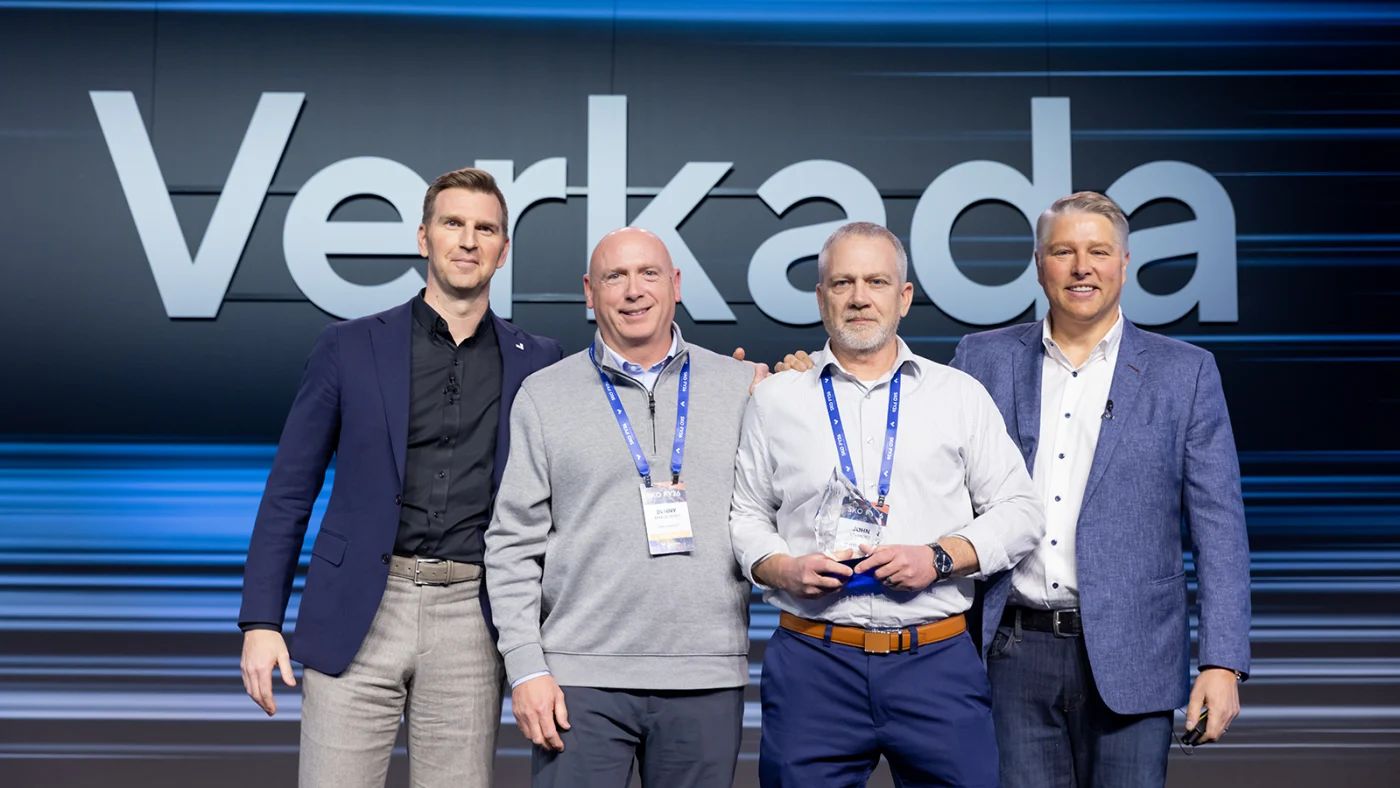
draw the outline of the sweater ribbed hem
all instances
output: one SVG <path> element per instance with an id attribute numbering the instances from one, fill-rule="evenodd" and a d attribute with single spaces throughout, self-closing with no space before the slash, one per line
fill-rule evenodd
<path id="1" fill-rule="evenodd" d="M 653 690 L 703 690 L 746 686 L 749 682 L 748 655 L 583 655 L 546 652 L 546 660 L 558 685 L 618 689 Z"/>

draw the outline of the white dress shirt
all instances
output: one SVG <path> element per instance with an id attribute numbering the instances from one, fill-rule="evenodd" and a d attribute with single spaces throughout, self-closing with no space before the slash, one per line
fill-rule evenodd
<path id="1" fill-rule="evenodd" d="M 1108 412 L 1107 404 L 1123 331 L 1121 309 L 1116 323 L 1094 348 L 1083 365 L 1074 366 L 1051 337 L 1049 318 L 1043 322 L 1042 340 L 1045 350 L 1042 364 L 1040 432 L 1033 473 L 1036 492 L 1046 511 L 1046 534 L 1040 545 L 1013 570 L 1010 603 L 1037 609 L 1057 609 L 1078 607 L 1075 548 L 1077 523 L 1103 419 Z"/>
<path id="2" fill-rule="evenodd" d="M 873 382 L 862 382 L 842 368 L 828 348 L 813 356 L 813 370 L 778 373 L 756 388 L 747 409 L 739 447 L 730 524 L 734 553 L 751 582 L 753 565 L 775 552 L 798 556 L 818 551 L 812 522 L 838 459 L 826 408 L 820 374 L 829 364 L 834 368 L 832 380 L 859 488 L 872 502 L 876 499 L 889 404 L 889 383 L 895 368 L 904 372 L 884 543 L 925 545 L 952 534 L 967 539 L 977 551 L 982 576 L 1008 569 L 1032 549 L 1043 532 L 1043 514 L 1019 451 L 1009 437 L 1000 414 L 986 390 L 969 375 L 913 354 L 901 339 L 895 367 Z M 937 582 L 920 592 L 896 592 L 882 586 L 873 593 L 836 592 L 816 599 L 801 599 L 780 590 L 765 589 L 765 600 L 778 608 L 804 618 L 869 629 L 894 629 L 919 625 L 965 612 L 973 598 L 973 577 Z"/>

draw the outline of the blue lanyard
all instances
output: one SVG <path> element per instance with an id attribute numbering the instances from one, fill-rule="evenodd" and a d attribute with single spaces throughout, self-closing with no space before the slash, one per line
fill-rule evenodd
<path id="1" fill-rule="evenodd" d="M 883 447 L 881 471 L 878 486 L 879 498 L 878 505 L 883 505 L 890 489 L 897 430 L 902 370 L 897 370 L 890 381 L 890 397 L 885 439 Z M 829 366 L 820 374 L 832 430 L 843 472 L 853 485 L 859 486 L 855 475 L 831 378 L 831 370 Z"/>
<path id="2" fill-rule="evenodd" d="M 650 468 L 644 453 L 639 446 L 632 426 L 614 386 L 597 361 L 594 349 L 589 347 L 589 356 L 597 371 L 618 423 L 638 471 L 647 486 L 651 486 Z M 672 483 L 678 483 L 683 461 L 688 410 L 690 359 L 688 353 L 681 369 L 678 393 L 677 418 L 671 461 Z"/>

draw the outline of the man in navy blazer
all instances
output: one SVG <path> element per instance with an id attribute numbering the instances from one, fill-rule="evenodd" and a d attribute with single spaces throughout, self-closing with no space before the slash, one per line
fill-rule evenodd
<path id="1" fill-rule="evenodd" d="M 562 358 L 560 344 L 520 330 L 489 312 L 489 279 L 506 260 L 508 224 L 504 197 L 489 173 L 467 168 L 438 177 L 426 193 L 418 250 L 429 259 L 426 289 L 412 301 L 378 314 L 327 326 L 312 351 L 286 423 L 255 524 L 245 570 L 240 626 L 245 632 L 242 666 L 246 692 L 270 715 L 276 712 L 271 675 L 275 665 L 287 686 L 295 685 L 289 657 L 304 663 L 300 785 L 382 787 L 401 717 L 407 721 L 412 779 L 419 786 L 490 786 L 501 704 L 502 673 L 482 580 L 482 540 L 508 453 L 510 407 L 524 377 Z M 336 482 L 313 549 L 290 655 L 280 631 L 309 517 L 333 454 L 336 459 Z"/>
<path id="2" fill-rule="evenodd" d="M 1203 706 L 1209 710 L 1205 742 L 1220 738 L 1238 712 L 1237 684 L 1249 672 L 1249 556 L 1237 456 L 1218 370 L 1210 352 L 1141 330 L 1122 317 L 1118 301 L 1128 271 L 1127 220 L 1119 207 L 1103 195 L 1083 191 L 1057 201 L 1037 222 L 1035 262 L 1050 307 L 1048 320 L 968 335 L 959 344 L 952 365 L 973 375 L 993 396 L 1047 507 L 1047 535 L 1034 553 L 985 585 L 982 630 L 1005 788 L 1066 785 L 1127 787 L 1164 785 L 1173 711 L 1188 700 L 1189 656 L 1188 604 L 1182 545 L 1183 522 L 1189 535 L 1198 584 L 1200 673 L 1190 693 L 1186 724 L 1190 730 Z"/>

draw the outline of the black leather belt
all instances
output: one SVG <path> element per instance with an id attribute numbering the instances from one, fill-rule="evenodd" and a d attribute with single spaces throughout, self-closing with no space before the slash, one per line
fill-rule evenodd
<path id="1" fill-rule="evenodd" d="M 1008 606 L 1004 611 L 1001 621 L 1001 626 L 1013 627 L 1017 625 L 1017 618 L 1019 613 L 1019 625 L 1024 630 L 1050 632 L 1059 637 L 1077 637 L 1083 635 L 1082 620 L 1078 609 L 1044 610 Z"/>

